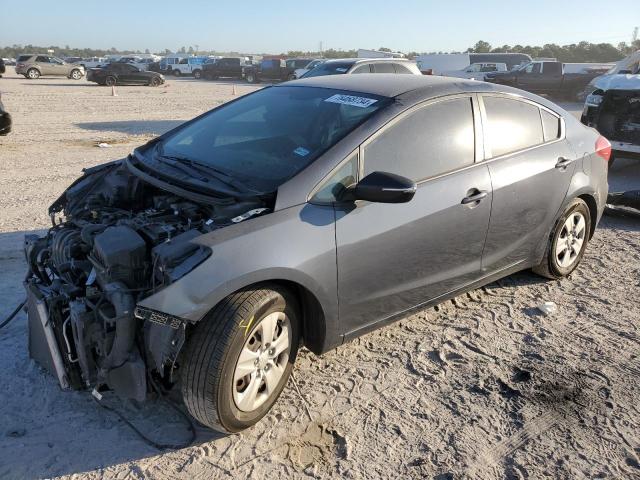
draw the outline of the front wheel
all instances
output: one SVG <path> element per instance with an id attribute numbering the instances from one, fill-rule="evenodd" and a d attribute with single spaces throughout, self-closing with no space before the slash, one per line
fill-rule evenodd
<path id="1" fill-rule="evenodd" d="M 108 86 L 115 86 L 117 82 L 117 79 L 113 76 L 110 75 L 105 78 L 105 85 Z"/>
<path id="2" fill-rule="evenodd" d="M 202 73 L 201 70 L 194 70 L 193 75 L 195 79 L 200 79 L 202 77 Z"/>
<path id="3" fill-rule="evenodd" d="M 203 320 L 195 328 L 189 340 L 185 353 L 182 377 L 182 394 L 185 404 L 191 415 L 204 425 L 222 432 L 237 432 L 256 424 L 270 409 L 284 388 L 290 375 L 297 353 L 300 337 L 299 309 L 295 298 L 287 291 L 275 286 L 271 287 L 243 290 L 226 298 Z"/>
<path id="4" fill-rule="evenodd" d="M 150 81 L 149 86 L 156 87 L 158 87 L 161 83 L 161 79 L 157 77 L 154 76 Z"/>
<path id="5" fill-rule="evenodd" d="M 246 78 L 247 82 L 252 84 L 257 82 L 257 79 L 254 73 L 248 73 L 245 78 Z"/>
<path id="6" fill-rule="evenodd" d="M 566 277 L 577 268 L 585 252 L 589 239 L 591 228 L 591 218 L 588 206 L 582 199 L 576 198 L 571 202 L 557 221 L 550 236 L 543 261 L 532 270 L 537 273 L 548 278 L 555 279 Z"/>

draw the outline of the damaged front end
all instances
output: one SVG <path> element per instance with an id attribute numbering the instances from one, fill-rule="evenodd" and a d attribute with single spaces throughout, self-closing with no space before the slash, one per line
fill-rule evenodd
<path id="1" fill-rule="evenodd" d="M 233 223 L 239 214 L 256 209 L 267 210 L 264 200 L 259 198 L 238 200 L 231 197 L 212 198 L 198 193 L 179 195 L 169 182 L 164 189 L 162 179 L 151 172 L 141 173 L 141 167 L 134 167 L 131 158 L 86 170 L 49 209 L 53 225 L 44 236 L 26 235 L 24 248 L 29 270 L 25 282 L 27 297 L 30 356 L 55 375 L 63 389 L 110 388 L 123 397 L 141 401 L 146 399 L 150 375 L 171 387 L 180 350 L 185 341 L 187 322 L 179 318 L 137 307 L 137 303 L 188 274 L 211 255 L 211 249 L 192 241 L 201 235 Z"/>
<path id="2" fill-rule="evenodd" d="M 640 77 L 637 89 L 622 90 L 618 89 L 612 89 L 607 91 L 597 90 L 588 96 L 582 118 L 583 123 L 596 129 L 609 140 L 615 152 L 621 152 L 635 156 L 640 155 Z"/>

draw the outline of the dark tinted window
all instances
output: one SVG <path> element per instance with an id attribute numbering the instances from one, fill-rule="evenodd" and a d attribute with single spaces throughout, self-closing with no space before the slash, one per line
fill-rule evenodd
<path id="1" fill-rule="evenodd" d="M 530 63 L 525 67 L 525 71 L 526 73 L 530 73 L 539 74 L 541 70 L 541 64 L 539 63 Z"/>
<path id="2" fill-rule="evenodd" d="M 410 74 L 412 73 L 408 68 L 401 64 L 394 64 L 395 69 L 395 73 L 400 74 Z"/>
<path id="3" fill-rule="evenodd" d="M 24 62 L 28 60 L 33 56 L 31 55 L 21 55 L 17 58 L 17 62 Z"/>
<path id="4" fill-rule="evenodd" d="M 562 64 L 558 62 L 544 62 L 543 67 L 543 73 L 549 75 L 558 75 L 562 74 Z"/>
<path id="5" fill-rule="evenodd" d="M 360 65 L 355 68 L 354 69 L 351 73 L 352 74 L 356 74 L 371 73 L 371 65 L 369 64 L 363 64 L 365 65 Z"/>
<path id="6" fill-rule="evenodd" d="M 160 144 L 160 154 L 185 158 L 214 167 L 264 191 L 272 191 L 283 182 L 307 166 L 378 110 L 389 104 L 389 99 L 374 95 L 320 88 L 283 86 L 264 89 L 234 101 L 212 111 L 172 134 Z"/>
<path id="7" fill-rule="evenodd" d="M 304 75 L 304 78 L 329 75 L 344 74 L 352 67 L 355 62 L 352 61 L 348 62 L 326 62 L 322 64 L 311 70 Z"/>
<path id="8" fill-rule="evenodd" d="M 139 70 L 138 68 L 132 65 L 123 65 L 122 67 L 123 71 L 128 73 L 133 72 L 138 72 Z"/>
<path id="9" fill-rule="evenodd" d="M 45 56 L 37 56 L 35 61 L 38 62 L 49 63 L 49 58 Z"/>
<path id="10" fill-rule="evenodd" d="M 484 96 L 483 100 L 487 117 L 487 124 L 485 130 L 485 139 L 492 156 L 495 157 L 543 143 L 543 134 L 539 108 L 531 104 L 516 100 L 498 97 L 492 97 Z"/>
<path id="11" fill-rule="evenodd" d="M 473 164 L 475 147 L 472 107 L 470 98 L 462 98 L 439 102 L 420 109 L 404 118 L 390 127 L 366 146 L 364 156 L 365 175 L 374 171 L 385 171 L 404 176 L 414 181 L 418 181 Z"/>
<path id="12" fill-rule="evenodd" d="M 391 63 L 376 63 L 374 64 L 373 65 L 373 72 L 376 73 L 395 73 L 394 65 Z"/>
<path id="13" fill-rule="evenodd" d="M 546 142 L 554 140 L 560 137 L 560 119 L 556 116 L 545 110 L 540 109 L 541 113 L 544 132 L 544 141 Z"/>

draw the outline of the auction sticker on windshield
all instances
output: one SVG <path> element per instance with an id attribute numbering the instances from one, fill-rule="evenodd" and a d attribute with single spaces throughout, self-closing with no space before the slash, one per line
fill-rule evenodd
<path id="1" fill-rule="evenodd" d="M 369 98 L 349 95 L 340 94 L 336 94 L 324 100 L 326 102 L 342 104 L 363 108 L 366 108 L 377 102 L 377 100 Z"/>

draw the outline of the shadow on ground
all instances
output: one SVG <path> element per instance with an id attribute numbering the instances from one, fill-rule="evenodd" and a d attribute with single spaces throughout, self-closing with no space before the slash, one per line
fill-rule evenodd
<path id="1" fill-rule="evenodd" d="M 130 121 L 96 122 L 81 123 L 75 124 L 80 128 L 93 131 L 102 131 L 117 132 L 134 135 L 148 134 L 159 135 L 163 134 L 172 129 L 182 124 L 184 120 L 150 120 L 146 121 L 136 120 Z"/>

